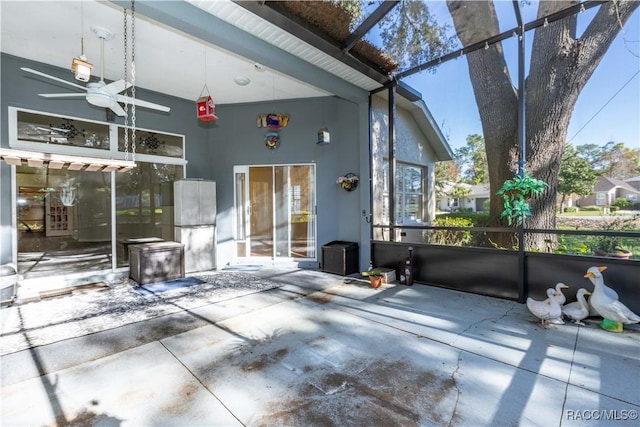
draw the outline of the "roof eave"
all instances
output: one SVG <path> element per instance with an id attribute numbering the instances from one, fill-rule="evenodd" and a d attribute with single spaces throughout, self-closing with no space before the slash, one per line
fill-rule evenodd
<path id="1" fill-rule="evenodd" d="M 436 156 L 436 161 L 448 161 L 453 159 L 453 152 L 432 115 L 425 102 L 422 98 L 415 101 L 410 101 L 402 96 L 398 98 L 398 105 L 408 110 L 412 115 L 433 149 Z"/>

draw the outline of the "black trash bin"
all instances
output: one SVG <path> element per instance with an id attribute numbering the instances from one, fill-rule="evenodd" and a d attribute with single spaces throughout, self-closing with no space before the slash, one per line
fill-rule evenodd
<path id="1" fill-rule="evenodd" d="M 7 264 L 0 266 L 0 306 L 4 307 L 12 304 L 16 300 L 17 294 L 17 284 L 20 277 L 13 266 Z"/>
<path id="2" fill-rule="evenodd" d="M 322 246 L 322 271 L 345 276 L 359 271 L 359 246 L 357 242 L 339 241 L 334 241 Z"/>

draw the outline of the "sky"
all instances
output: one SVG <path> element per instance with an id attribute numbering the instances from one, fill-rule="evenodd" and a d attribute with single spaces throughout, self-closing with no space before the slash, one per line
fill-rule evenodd
<path id="1" fill-rule="evenodd" d="M 627 147 L 640 149 L 640 10 L 636 10 L 616 39 L 581 93 L 571 119 L 567 138 L 575 146 L 592 143 L 601 146 L 610 141 L 623 142 Z M 469 77 L 466 59 L 462 57 L 444 63 L 434 72 L 420 72 L 402 80 L 423 94 L 423 98 L 453 150 L 465 145 L 467 135 L 483 133 Z M 500 22 L 500 30 L 504 31 L 517 26 L 512 4 L 510 0 L 495 2 Z M 512 80 L 517 84 L 517 41 L 514 37 L 504 41 L 503 45 Z M 453 24 L 444 1 L 434 1 L 429 3 L 440 22 Z M 537 12 L 537 1 L 530 1 L 529 4 L 521 4 L 524 23 L 534 20 Z M 595 13 L 597 7 L 581 13 L 578 20 L 578 35 Z M 533 31 L 528 31 L 525 40 L 530 43 L 533 37 Z"/>

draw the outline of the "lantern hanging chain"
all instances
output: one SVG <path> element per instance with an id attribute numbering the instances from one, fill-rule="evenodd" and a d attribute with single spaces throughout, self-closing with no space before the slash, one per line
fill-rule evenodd
<path id="1" fill-rule="evenodd" d="M 135 52 L 135 0 L 131 0 L 131 58 L 132 56 L 131 69 L 132 78 L 131 82 L 132 86 L 131 89 L 132 105 L 131 109 L 132 131 L 132 160 L 135 161 L 136 147 L 136 108 L 135 104 L 136 86 Z"/>
<path id="2" fill-rule="evenodd" d="M 124 113 L 125 111 L 124 120 L 124 142 L 125 160 L 129 161 L 129 150 L 128 111 L 127 92 L 125 89 Z M 123 29 L 124 51 L 124 77 L 125 85 L 128 80 L 127 59 L 127 18 L 128 16 L 126 7 L 123 10 Z"/>

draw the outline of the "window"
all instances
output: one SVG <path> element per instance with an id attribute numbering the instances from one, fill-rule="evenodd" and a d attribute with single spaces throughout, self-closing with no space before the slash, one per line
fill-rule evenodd
<path id="1" fill-rule="evenodd" d="M 135 150 L 137 154 L 148 154 L 168 157 L 183 158 L 184 152 L 184 137 L 180 135 L 175 135 L 164 133 L 160 133 L 141 129 L 137 129 L 135 141 Z M 133 151 L 133 139 L 130 134 L 128 141 L 125 141 L 123 127 L 118 127 L 118 151 L 122 152 Z"/>
<path id="2" fill-rule="evenodd" d="M 184 177 L 183 166 L 159 163 L 137 162 L 137 167 L 129 171 L 116 174 L 116 195 L 115 200 L 117 241 L 122 244 L 130 239 L 151 238 L 161 238 L 165 240 L 173 240 L 173 182 Z M 119 247 L 118 267 L 128 266 L 128 253 Z"/>
<path id="3" fill-rule="evenodd" d="M 605 206 L 606 194 L 602 192 L 598 192 L 597 194 L 596 192 L 596 205 L 599 206 Z"/>
<path id="4" fill-rule="evenodd" d="M 133 153 L 135 147 L 137 168 L 122 172 L 23 165 L 16 167 L 15 182 L 16 187 L 18 268 L 19 272 L 29 278 L 54 274 L 84 273 L 91 271 L 103 271 L 128 265 L 126 245 L 130 239 L 155 239 L 173 240 L 173 182 L 184 177 L 184 136 L 137 128 L 135 142 L 131 136 L 125 145 L 123 127 L 115 124 L 98 122 L 9 107 L 9 146 L 23 150 L 85 157 L 124 159 L 124 152 Z M 46 252 L 48 256 L 37 255 Z"/>
<path id="5" fill-rule="evenodd" d="M 110 145 L 109 134 L 109 125 L 102 123 L 88 121 L 32 112 L 17 110 L 17 142 L 41 143 L 55 146 L 74 147 L 79 147 L 103 150 L 108 150 Z"/>
<path id="6" fill-rule="evenodd" d="M 396 224 L 408 224 L 424 221 L 425 179 L 425 171 L 423 167 L 400 162 L 396 162 L 396 166 L 394 186 L 395 184 L 395 198 Z M 386 162 L 384 168 L 384 181 L 383 222 L 389 223 L 388 188 L 388 162 Z"/>

